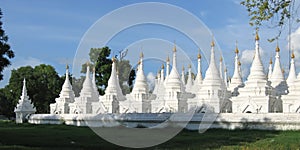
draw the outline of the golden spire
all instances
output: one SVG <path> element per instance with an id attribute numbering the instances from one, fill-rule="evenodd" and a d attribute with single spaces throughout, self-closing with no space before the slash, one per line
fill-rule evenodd
<path id="1" fill-rule="evenodd" d="M 293 60 L 295 57 L 294 52 L 292 52 L 291 57 Z"/>
<path id="2" fill-rule="evenodd" d="M 220 62 L 224 61 L 223 60 L 222 55 L 220 58 Z"/>
<path id="3" fill-rule="evenodd" d="M 294 59 L 295 58 L 294 49 L 292 47 L 292 51 L 291 58 Z"/>
<path id="4" fill-rule="evenodd" d="M 269 64 L 272 64 L 273 63 L 272 58 L 271 56 L 270 59 Z"/>
<path id="5" fill-rule="evenodd" d="M 224 72 L 227 72 L 227 66 L 224 70 Z"/>
<path id="6" fill-rule="evenodd" d="M 169 62 L 170 62 L 170 59 L 168 54 L 166 61 Z"/>
<path id="7" fill-rule="evenodd" d="M 69 69 L 69 65 L 67 63 L 66 65 L 66 69 Z"/>
<path id="8" fill-rule="evenodd" d="M 176 49 L 176 44 L 174 40 L 174 45 L 173 52 L 174 52 L 178 51 Z"/>
<path id="9" fill-rule="evenodd" d="M 144 56 L 143 52 L 140 53 L 140 58 L 143 58 Z"/>
<path id="10" fill-rule="evenodd" d="M 238 60 L 238 65 L 241 66 L 241 62 L 239 61 Z"/>
<path id="11" fill-rule="evenodd" d="M 236 46 L 235 53 L 238 54 L 239 52 L 237 41 L 236 42 Z"/>
<path id="12" fill-rule="evenodd" d="M 201 59 L 201 55 L 200 52 L 197 56 L 198 59 Z"/>
<path id="13" fill-rule="evenodd" d="M 116 62 L 116 58 L 114 57 L 112 57 L 112 62 Z"/>
<path id="14" fill-rule="evenodd" d="M 164 64 L 162 64 L 161 69 L 164 69 Z"/>
<path id="15" fill-rule="evenodd" d="M 258 41 L 260 39 L 258 33 L 258 28 L 256 29 L 256 33 L 255 40 Z"/>
<path id="16" fill-rule="evenodd" d="M 87 60 L 86 65 L 89 66 L 90 64 L 89 60 L 88 62 Z"/>
<path id="17" fill-rule="evenodd" d="M 140 59 L 138 62 L 138 65 L 142 64 L 141 63 Z"/>
<path id="18" fill-rule="evenodd" d="M 285 72 L 285 70 L 283 68 L 282 71 L 283 75 Z"/>
<path id="19" fill-rule="evenodd" d="M 280 52 L 280 49 L 278 45 L 278 41 L 277 39 L 276 51 L 276 52 Z"/>
<path id="20" fill-rule="evenodd" d="M 212 38 L 211 47 L 214 47 L 215 45 L 214 38 L 212 34 Z"/>
<path id="21" fill-rule="evenodd" d="M 199 47 L 197 58 L 200 59 L 201 59 L 200 49 Z"/>

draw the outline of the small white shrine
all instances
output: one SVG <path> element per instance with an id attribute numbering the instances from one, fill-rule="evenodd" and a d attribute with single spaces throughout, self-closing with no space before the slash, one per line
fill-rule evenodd
<path id="1" fill-rule="evenodd" d="M 27 115 L 34 114 L 36 111 L 36 109 L 29 98 L 29 96 L 27 94 L 26 84 L 26 80 L 24 78 L 23 83 L 22 94 L 19 101 L 18 102 L 17 106 L 15 107 L 14 111 L 16 114 L 16 123 L 23 123 L 29 116 Z"/>

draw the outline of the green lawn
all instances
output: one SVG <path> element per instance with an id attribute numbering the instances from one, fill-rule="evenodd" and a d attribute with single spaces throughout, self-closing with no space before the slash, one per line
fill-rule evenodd
<path id="1" fill-rule="evenodd" d="M 90 149 L 125 149 L 107 142 L 99 137 L 87 127 L 80 127 L 61 125 L 42 125 L 20 124 L 16 124 L 13 122 L 2 121 L 0 124 L 0 149 Z M 249 130 L 236 130 L 232 131 L 230 130 L 212 129 L 200 135 L 197 131 L 187 131 L 185 130 L 168 142 L 149 148 L 150 149 L 300 149 L 300 131 L 271 131 Z"/>

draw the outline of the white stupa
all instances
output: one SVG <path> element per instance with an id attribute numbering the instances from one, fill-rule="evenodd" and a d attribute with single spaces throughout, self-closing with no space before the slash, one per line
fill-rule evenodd
<path id="1" fill-rule="evenodd" d="M 289 74 L 286 80 L 288 87 L 288 89 L 291 93 L 292 89 L 293 91 L 295 87 L 294 88 L 294 84 L 297 78 L 296 76 L 295 63 L 294 59 L 295 57 L 294 52 L 292 52 L 291 57 L 290 67 Z"/>
<path id="2" fill-rule="evenodd" d="M 276 88 L 280 86 L 284 86 L 282 85 L 287 83 L 285 82 L 281 67 L 280 58 L 280 54 L 279 56 L 280 49 L 277 43 L 276 49 L 275 62 L 274 67 L 271 78 L 270 77 L 271 85 L 272 87 Z"/>
<path id="3" fill-rule="evenodd" d="M 166 60 L 166 81 L 168 77 L 170 72 L 170 60 L 169 55 Z"/>
<path id="4" fill-rule="evenodd" d="M 192 109 L 196 108 L 198 112 L 204 112 L 209 110 L 210 111 L 217 113 L 224 111 L 227 109 L 232 109 L 230 108 L 224 108 L 225 101 L 226 101 L 223 96 L 224 89 L 222 89 L 222 84 L 223 80 L 221 80 L 221 77 L 216 65 L 215 61 L 215 57 L 214 46 L 215 46 L 214 41 L 212 41 L 211 46 L 211 56 L 209 66 L 206 72 L 205 77 L 201 86 L 201 89 L 196 93 L 196 97 L 189 99 L 188 100 L 188 109 Z"/>
<path id="5" fill-rule="evenodd" d="M 174 46 L 173 53 L 173 60 L 172 69 L 169 75 L 166 80 L 164 85 L 160 84 L 159 85 L 160 90 L 158 91 L 156 99 L 151 102 L 152 112 L 178 112 L 178 111 L 182 112 L 186 111 L 186 101 L 183 100 L 181 101 L 180 98 L 183 93 L 185 93 L 183 84 L 180 78 L 180 76 L 177 70 L 176 55 L 176 46 Z M 183 102 L 182 104 L 179 104 L 179 102 Z M 179 109 L 179 105 L 181 106 Z"/>
<path id="6" fill-rule="evenodd" d="M 268 73 L 267 78 L 268 76 L 268 81 L 270 81 L 272 76 L 273 70 L 272 64 L 273 64 L 272 58 L 270 58 L 269 64 Z"/>
<path id="7" fill-rule="evenodd" d="M 93 98 L 94 96 L 93 101 L 97 102 L 98 100 L 99 102 L 99 95 L 100 97 L 99 93 L 96 83 L 96 71 L 94 67 L 93 69 L 93 76 L 92 80 L 93 92 Z"/>
<path id="8" fill-rule="evenodd" d="M 70 113 L 77 114 L 91 114 L 92 112 L 92 102 L 96 102 L 99 101 L 99 97 L 96 97 L 95 90 L 93 84 L 93 82 L 90 76 L 90 66 L 88 62 L 87 65 L 86 77 L 83 83 L 83 86 L 80 92 L 80 96 L 75 98 L 75 99 L 74 103 L 69 104 L 70 109 Z"/>
<path id="9" fill-rule="evenodd" d="M 264 68 L 261 61 L 259 47 L 259 37 L 257 32 L 256 31 L 255 44 L 255 55 L 250 69 L 250 73 L 248 77 L 244 87 L 238 90 L 239 94 L 237 97 L 233 97 L 231 98 L 232 102 L 232 112 L 235 113 L 249 113 L 247 112 L 256 113 L 262 113 L 262 112 L 266 113 L 270 111 L 271 109 L 269 104 L 272 102 L 270 102 L 270 98 L 272 93 L 272 89 L 267 83 L 266 77 L 264 72 Z"/>
<path id="10" fill-rule="evenodd" d="M 50 105 L 50 113 L 53 114 L 66 114 L 70 112 L 69 105 L 69 104 L 74 102 L 75 98 L 75 95 L 73 89 L 72 91 L 72 86 L 70 82 L 69 75 L 69 67 L 67 64 L 66 69 L 66 77 L 60 93 L 58 98 L 55 99 L 55 103 L 51 104 Z"/>
<path id="11" fill-rule="evenodd" d="M 299 100 L 300 94 L 299 92 L 300 88 L 300 72 L 296 78 L 294 59 L 296 57 L 292 51 L 290 66 L 290 71 L 287 79 L 288 89 L 289 93 L 286 95 L 282 95 L 283 111 L 285 113 L 300 113 L 300 104 Z"/>
<path id="12" fill-rule="evenodd" d="M 146 77 L 145 76 L 143 66 L 143 57 L 144 57 L 143 53 L 141 53 L 138 67 L 137 71 L 136 76 L 135 82 L 131 93 L 126 95 L 126 100 L 124 101 L 120 101 L 120 112 L 123 113 L 127 113 L 129 112 L 134 113 L 132 112 L 139 113 L 147 113 L 151 112 L 151 104 L 149 98 L 149 91 Z"/>
<path id="13" fill-rule="evenodd" d="M 186 81 L 185 76 L 185 70 L 184 66 L 182 66 L 181 79 L 183 85 L 185 86 L 186 84 L 186 82 L 185 79 Z"/>
<path id="14" fill-rule="evenodd" d="M 200 90 L 203 80 L 201 68 L 201 58 L 200 49 L 199 52 L 197 56 L 197 73 L 194 83 L 192 90 L 193 93 L 195 93 Z"/>
<path id="15" fill-rule="evenodd" d="M 239 64 L 239 59 L 238 55 L 239 51 L 237 46 L 236 44 L 235 54 L 234 71 L 233 75 L 230 82 L 228 90 L 229 89 L 231 91 L 233 96 L 237 96 L 239 94 L 238 92 L 238 88 L 240 88 L 244 86 L 244 83 L 243 83 L 239 67 L 240 67 Z"/>
<path id="16" fill-rule="evenodd" d="M 16 123 L 21 123 L 25 122 L 28 116 L 28 115 L 33 114 L 36 112 L 36 109 L 29 98 L 28 94 L 27 96 L 26 81 L 24 77 L 23 83 L 22 94 L 19 100 L 17 105 L 14 110 L 14 111 L 16 114 Z"/>
<path id="17" fill-rule="evenodd" d="M 193 90 L 194 84 L 194 79 L 192 77 L 192 73 L 191 64 L 189 64 L 188 69 L 188 76 L 186 86 L 186 92 L 190 92 L 190 94 Z"/>
<path id="18" fill-rule="evenodd" d="M 111 75 L 108 81 L 108 85 L 105 91 L 105 95 L 101 96 L 100 95 L 100 99 L 99 103 L 100 103 L 104 105 L 106 114 L 107 113 L 120 113 L 120 108 L 119 103 L 120 101 L 124 101 L 126 99 L 121 90 L 117 75 L 116 64 L 116 58 L 112 58 L 112 66 Z M 98 106 L 98 108 L 95 104 L 95 109 L 100 111 L 100 104 Z"/>
<path id="19" fill-rule="evenodd" d="M 223 80 L 223 60 L 222 55 L 219 60 L 219 71 L 221 80 Z"/>

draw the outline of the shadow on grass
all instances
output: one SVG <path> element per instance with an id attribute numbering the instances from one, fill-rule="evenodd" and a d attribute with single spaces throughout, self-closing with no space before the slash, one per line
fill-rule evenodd
<path id="1" fill-rule="evenodd" d="M 242 129 L 234 130 L 214 129 L 210 129 L 203 133 L 201 134 L 196 131 L 191 131 L 185 130 L 171 140 L 163 144 L 156 146 L 156 148 L 161 149 L 159 148 L 166 149 L 174 149 L 172 148 L 179 149 L 217 149 L 221 148 L 225 146 L 243 146 L 250 143 L 258 141 L 262 139 L 271 138 L 275 136 L 279 133 L 278 131 L 256 130 L 250 130 Z"/>

